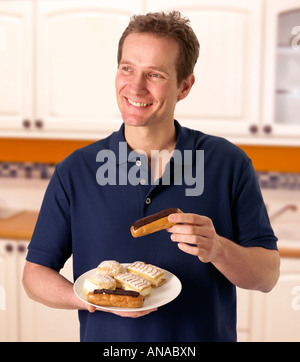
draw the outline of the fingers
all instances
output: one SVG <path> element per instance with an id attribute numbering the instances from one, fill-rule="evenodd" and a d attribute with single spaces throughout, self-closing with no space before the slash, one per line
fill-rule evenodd
<path id="1" fill-rule="evenodd" d="M 153 308 L 155 309 L 151 309 L 144 311 L 138 312 L 140 311 L 132 312 L 112 312 L 112 313 L 120 316 L 123 317 L 138 318 L 146 315 L 157 310 L 157 308 Z"/>
<path id="2" fill-rule="evenodd" d="M 210 262 L 215 253 L 217 244 L 216 242 L 217 236 L 212 220 L 205 216 L 194 214 L 183 214 L 171 214 L 169 217 L 169 221 L 178 223 L 166 230 L 171 233 L 171 240 L 178 243 L 178 248 L 184 252 L 198 257 L 203 262 Z"/>
<path id="3" fill-rule="evenodd" d="M 201 245 L 209 239 L 215 237 L 215 232 L 212 221 L 207 217 L 199 215 L 193 214 L 173 214 L 169 216 L 169 220 L 173 222 L 179 223 L 167 229 L 168 232 L 172 233 L 171 238 L 173 241 L 180 242 L 188 243 L 197 245 Z"/>
<path id="4" fill-rule="evenodd" d="M 191 244 L 196 246 L 200 246 L 206 243 L 206 238 L 201 236 L 196 235 L 182 234 L 180 234 L 174 233 L 170 236 L 172 241 L 180 243 L 184 243 Z"/>
<path id="5" fill-rule="evenodd" d="M 167 229 L 167 231 L 174 234 L 193 235 L 199 235 L 203 234 L 203 227 L 197 226 L 198 225 L 184 224 L 177 224 Z"/>
<path id="6" fill-rule="evenodd" d="M 206 216 L 189 213 L 176 213 L 174 214 L 170 214 L 168 218 L 168 219 L 170 222 L 179 223 L 191 224 L 198 225 L 205 225 L 210 219 L 207 217 Z"/>
<path id="7" fill-rule="evenodd" d="M 211 250 L 210 248 L 202 247 L 191 245 L 184 243 L 178 243 L 178 248 L 182 251 L 188 254 L 195 256 L 197 256 L 201 262 L 206 263 L 211 262 Z"/>
<path id="8" fill-rule="evenodd" d="M 94 313 L 96 309 L 97 308 L 93 306 L 87 303 L 86 302 L 86 306 L 87 310 L 91 313 Z"/>
<path id="9" fill-rule="evenodd" d="M 90 313 L 94 313 L 96 310 L 99 311 L 107 312 L 115 314 L 120 316 L 123 317 L 138 318 L 151 313 L 157 310 L 157 308 L 150 309 L 141 311 L 136 311 L 130 312 L 132 311 L 116 312 L 112 311 L 114 310 L 103 309 L 100 307 L 96 307 L 89 304 L 85 304 L 87 305 L 87 308 Z"/>
<path id="10" fill-rule="evenodd" d="M 207 254 L 206 250 L 203 248 L 198 247 L 186 244 L 187 243 L 178 243 L 178 248 L 184 252 L 189 254 L 192 255 L 196 256 L 200 258 L 204 258 L 202 259 L 205 260 L 204 256 Z"/>

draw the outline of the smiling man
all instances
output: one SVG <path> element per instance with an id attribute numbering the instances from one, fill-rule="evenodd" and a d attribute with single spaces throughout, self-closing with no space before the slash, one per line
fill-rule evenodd
<path id="1" fill-rule="evenodd" d="M 122 46 L 122 56 L 119 60 L 119 66 L 116 78 L 116 89 L 118 105 L 125 125 L 125 138 L 131 148 L 145 151 L 151 167 L 151 150 L 167 150 L 171 152 L 175 149 L 176 137 L 174 123 L 174 112 L 177 102 L 187 96 L 194 82 L 194 74 L 192 73 L 179 84 L 178 82 L 176 65 L 180 47 L 176 41 L 154 35 L 150 33 L 140 33 L 132 32 L 126 37 Z M 155 180 L 161 177 L 169 158 L 164 158 L 161 166 L 152 177 Z"/>
<path id="2" fill-rule="evenodd" d="M 194 75 L 190 74 L 188 78 L 184 80 L 182 84 L 178 85 L 177 78 L 176 62 L 179 50 L 178 44 L 173 40 L 162 38 L 149 34 L 131 33 L 126 38 L 123 45 L 122 57 L 119 63 L 119 67 L 116 78 L 116 87 L 118 104 L 124 121 L 127 126 L 151 126 L 164 128 L 169 125 L 173 127 L 174 113 L 175 106 L 178 100 L 185 98 L 194 82 Z"/>
<path id="3" fill-rule="evenodd" d="M 175 105 L 189 95 L 195 80 L 193 70 L 199 54 L 199 43 L 187 19 L 177 12 L 148 14 L 133 17 L 119 42 L 118 69 L 115 82 L 117 100 L 124 123 L 119 130 L 108 137 L 75 152 L 58 165 L 48 187 L 28 253 L 23 277 L 24 287 L 30 297 L 51 307 L 79 309 L 81 341 L 236 341 L 236 286 L 267 292 L 273 288 L 279 276 L 279 259 L 276 242 L 251 162 L 241 150 L 225 140 L 183 127 L 174 118 Z M 117 260 L 122 263 L 140 260 L 159 266 L 177 275 L 182 284 L 182 292 L 174 301 L 162 307 L 139 312 L 106 312 L 88 305 L 76 297 L 71 284 L 58 273 L 69 256 L 73 255 L 74 278 L 95 267 L 103 260 Z M 171 207 L 180 208 L 184 213 L 170 215 L 169 219 L 178 224 L 167 230 L 136 239 L 130 235 L 130 225 L 138 219 Z M 141 169 L 151 170 L 153 183 L 143 178 L 133 184 L 97 182 L 96 176 L 99 164 L 105 160 L 97 157 L 103 150 L 114 158 L 116 180 L 122 179 L 121 173 Z M 188 183 L 183 170 L 204 180 L 204 191 L 195 195 L 185 193 Z M 204 155 L 204 166 L 201 176 L 197 172 L 197 151 Z M 179 157 L 189 151 L 193 156 L 189 160 Z M 168 185 L 162 181 L 166 171 L 170 176 Z M 153 159 L 153 151 L 160 155 L 159 160 Z M 154 161 L 157 167 L 151 167 Z"/>

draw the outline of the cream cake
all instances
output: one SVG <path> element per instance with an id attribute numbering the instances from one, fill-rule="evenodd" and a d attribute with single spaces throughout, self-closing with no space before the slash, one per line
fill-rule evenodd
<path id="1" fill-rule="evenodd" d="M 84 280 L 83 291 L 86 296 L 89 292 L 93 292 L 96 289 L 109 289 L 113 290 L 116 289 L 116 282 L 114 278 L 107 275 L 105 275 L 95 274 Z"/>
<path id="2" fill-rule="evenodd" d="M 117 283 L 117 288 L 120 288 L 126 290 L 133 290 L 138 292 L 144 297 L 148 296 L 150 294 L 151 290 L 151 283 L 148 281 L 142 278 L 137 276 L 130 273 L 124 273 L 118 275 L 114 277 Z"/>
<path id="3" fill-rule="evenodd" d="M 136 275 L 150 282 L 152 286 L 157 287 L 161 285 L 165 282 L 164 270 L 160 268 L 150 264 L 144 263 L 146 262 L 137 261 L 127 266 L 127 272 L 132 273 L 130 274 Z"/>
<path id="4" fill-rule="evenodd" d="M 103 275 L 107 275 L 113 277 L 121 273 L 124 273 L 124 270 L 121 264 L 118 262 L 114 260 L 105 260 L 98 265 L 97 270 L 98 273 Z"/>

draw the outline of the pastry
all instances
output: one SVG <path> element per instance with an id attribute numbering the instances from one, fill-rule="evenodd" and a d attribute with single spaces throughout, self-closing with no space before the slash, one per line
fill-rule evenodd
<path id="1" fill-rule="evenodd" d="M 151 283 L 148 281 L 135 275 L 128 273 L 124 273 L 116 276 L 115 279 L 117 283 L 117 287 L 126 290 L 133 290 L 138 292 L 144 297 L 148 296 L 150 294 L 151 290 Z"/>
<path id="2" fill-rule="evenodd" d="M 135 291 L 119 290 L 96 289 L 92 292 L 88 293 L 87 297 L 87 301 L 94 304 L 101 306 L 109 306 L 127 308 L 138 308 L 143 306 L 144 299 L 141 294 Z"/>
<path id="3" fill-rule="evenodd" d="M 134 222 L 131 227 L 131 233 L 133 237 L 138 237 L 142 236 L 162 230 L 171 227 L 177 223 L 172 223 L 168 221 L 168 215 L 175 213 L 182 213 L 182 211 L 177 208 L 170 208 L 165 210 L 164 210 L 152 215 L 145 217 Z"/>
<path id="4" fill-rule="evenodd" d="M 84 281 L 83 289 L 83 293 L 86 295 L 90 292 L 95 290 L 96 289 L 109 289 L 113 290 L 116 289 L 116 283 L 115 279 L 107 275 L 104 275 L 96 274 L 91 276 Z"/>
<path id="5" fill-rule="evenodd" d="M 137 261 L 127 266 L 127 271 L 132 274 L 136 275 L 145 279 L 150 282 L 152 286 L 157 287 L 161 285 L 165 282 L 164 271 L 164 270 L 153 265 L 145 263 L 146 262 Z"/>
<path id="6" fill-rule="evenodd" d="M 113 277 L 121 273 L 124 273 L 124 270 L 122 265 L 118 262 L 114 260 L 107 260 L 100 263 L 97 268 L 97 273 L 107 275 Z"/>

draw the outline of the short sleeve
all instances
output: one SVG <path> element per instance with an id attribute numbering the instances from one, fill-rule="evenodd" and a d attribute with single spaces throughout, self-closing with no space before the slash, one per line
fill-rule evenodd
<path id="1" fill-rule="evenodd" d="M 59 177 L 57 167 L 47 188 L 38 218 L 32 238 L 28 248 L 27 261 L 31 262 L 52 268 L 59 271 L 70 256 L 72 252 L 71 230 L 70 215 L 70 201 Z"/>
<path id="2" fill-rule="evenodd" d="M 248 160 L 248 164 L 240 178 L 234 194 L 232 209 L 232 216 L 234 221 L 234 229 L 235 239 L 241 246 L 250 247 L 258 246 L 268 249 L 273 249 L 277 250 L 277 239 L 273 232 L 258 182 L 256 174 L 253 168 L 251 160 Z"/>

